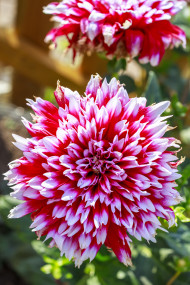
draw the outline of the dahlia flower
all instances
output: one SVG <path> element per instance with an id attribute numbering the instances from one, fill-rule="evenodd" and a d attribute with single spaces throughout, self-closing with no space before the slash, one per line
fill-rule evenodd
<path id="1" fill-rule="evenodd" d="M 175 180 L 182 176 L 177 171 L 178 161 L 175 148 L 179 147 L 177 139 L 170 137 L 162 137 L 169 128 L 165 120 L 167 117 L 160 116 L 169 105 L 167 101 L 150 106 L 146 106 L 146 98 L 135 98 L 129 99 L 127 92 L 121 84 L 114 78 L 108 83 L 97 75 L 91 78 L 86 88 L 85 96 L 81 97 L 78 93 L 58 85 L 55 95 L 58 107 L 38 97 L 35 101 L 28 99 L 28 105 L 35 111 L 34 124 L 23 118 L 23 122 L 31 137 L 26 139 L 14 134 L 16 147 L 23 151 L 23 157 L 10 163 L 10 169 L 5 175 L 13 189 L 11 196 L 24 201 L 11 211 L 9 218 L 18 218 L 30 213 L 32 221 L 31 227 L 38 237 L 46 236 L 45 240 L 51 238 L 50 247 L 56 246 L 69 259 L 73 258 L 78 267 L 86 259 L 93 260 L 102 244 L 112 249 L 118 259 L 126 265 L 131 265 L 130 237 L 134 237 L 139 240 L 144 239 L 155 242 L 156 229 L 162 229 L 159 217 L 166 219 L 171 227 L 176 222 L 171 206 L 178 204 L 181 200 L 179 193 L 175 189 Z"/>
<path id="2" fill-rule="evenodd" d="M 169 0 L 103 0 L 67 0 L 69 1 L 53 2 L 44 8 L 44 12 L 53 15 L 53 20 L 58 23 L 57 27 L 51 30 L 46 37 L 46 41 L 52 41 L 56 44 L 56 39 L 61 36 L 66 36 L 69 42 L 69 48 L 73 49 L 75 58 L 76 52 L 94 52 L 92 51 L 105 52 L 110 59 L 114 56 L 121 57 L 126 57 L 133 58 L 139 56 L 139 62 L 144 64 L 150 62 L 151 65 L 155 66 L 159 64 L 167 48 L 172 48 L 181 44 L 185 47 L 186 40 L 184 31 L 170 22 L 171 17 L 181 10 L 187 1 Z"/>

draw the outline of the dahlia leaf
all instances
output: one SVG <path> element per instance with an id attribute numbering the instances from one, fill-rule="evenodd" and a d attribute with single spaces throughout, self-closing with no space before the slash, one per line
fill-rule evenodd
<path id="1" fill-rule="evenodd" d="M 177 221 L 177 217 L 181 222 L 187 223 L 185 222 L 190 222 L 190 218 L 186 217 L 184 214 L 185 208 L 184 208 L 180 206 L 176 207 L 175 206 L 174 210 L 176 217 L 176 219 Z"/>
<path id="2" fill-rule="evenodd" d="M 147 100 L 147 101 L 149 105 L 155 103 L 155 102 L 158 103 L 163 99 L 161 94 L 160 87 L 156 74 L 152 71 L 150 71 L 148 77 L 148 79 L 144 94 L 143 94 Z"/>

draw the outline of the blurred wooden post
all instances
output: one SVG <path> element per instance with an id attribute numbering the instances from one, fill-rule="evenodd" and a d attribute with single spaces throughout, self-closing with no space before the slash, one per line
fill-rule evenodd
<path id="1" fill-rule="evenodd" d="M 46 52 L 48 57 L 48 45 L 44 43 L 45 36 L 50 29 L 52 25 L 50 21 L 48 16 L 43 14 L 43 7 L 49 3 L 49 0 L 40 0 L 36 1 L 32 0 L 18 0 L 17 16 L 16 21 L 16 30 L 19 37 L 36 46 Z M 13 76 L 12 104 L 13 103 L 20 106 L 25 106 L 25 98 L 29 98 L 33 97 L 33 95 L 37 96 L 41 96 L 43 93 L 43 88 L 39 83 L 35 82 L 24 75 L 15 70 Z M 30 69 L 30 66 L 26 67 Z"/>

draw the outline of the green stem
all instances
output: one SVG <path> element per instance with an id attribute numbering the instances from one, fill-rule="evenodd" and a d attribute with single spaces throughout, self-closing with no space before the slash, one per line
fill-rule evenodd
<path id="1" fill-rule="evenodd" d="M 180 271 L 177 271 L 168 282 L 166 285 L 172 285 L 174 282 L 178 277 L 181 273 Z"/>

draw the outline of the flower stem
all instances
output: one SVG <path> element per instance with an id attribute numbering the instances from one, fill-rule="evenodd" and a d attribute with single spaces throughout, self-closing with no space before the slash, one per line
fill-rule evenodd
<path id="1" fill-rule="evenodd" d="M 166 285 L 172 285 L 174 282 L 178 277 L 181 273 L 180 271 L 177 271 L 168 282 Z"/>

